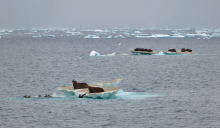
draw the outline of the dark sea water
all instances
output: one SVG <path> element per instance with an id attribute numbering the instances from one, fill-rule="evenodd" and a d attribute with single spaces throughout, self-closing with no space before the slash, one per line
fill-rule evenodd
<path id="1" fill-rule="evenodd" d="M 131 127 L 140 128 L 144 127 L 161 128 L 177 128 L 181 127 L 200 128 L 216 128 L 220 127 L 220 56 L 220 38 L 214 38 L 205 40 L 194 38 L 183 38 L 177 39 L 167 38 L 135 39 L 137 38 L 114 39 L 89 39 L 69 37 L 64 37 L 46 38 L 48 37 L 35 38 L 24 36 L 14 36 L 6 38 L 0 38 L 0 128 L 29 128 L 33 127 L 40 128 L 64 128 L 120 127 L 124 128 Z M 91 83 L 101 81 L 109 81 L 120 78 L 124 78 L 117 86 L 127 92 L 140 92 L 151 95 L 156 94 L 161 96 L 154 97 L 119 99 L 112 99 L 104 100 L 98 99 L 58 98 L 22 98 L 25 94 L 33 97 L 37 95 L 56 94 L 60 94 L 55 87 L 66 85 L 72 85 L 72 79 L 82 82 Z M 180 49 L 184 47 L 189 48 L 198 53 L 197 55 L 130 55 L 126 56 L 121 54 L 129 51 L 130 48 L 135 48 L 138 47 L 150 48 L 157 52 L 171 48 Z M 117 53 L 114 57 L 90 57 L 89 55 L 93 49 L 101 54 Z"/>

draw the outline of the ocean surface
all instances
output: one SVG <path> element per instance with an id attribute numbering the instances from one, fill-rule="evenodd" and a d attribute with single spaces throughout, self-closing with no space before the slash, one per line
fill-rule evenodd
<path id="1" fill-rule="evenodd" d="M 72 36 L 46 37 L 34 38 L 29 35 L 10 34 L 0 39 L 0 128 L 7 128 L 88 128 L 96 127 L 145 128 L 178 128 L 182 127 L 193 128 L 216 128 L 220 127 L 220 65 L 220 38 L 202 39 L 194 38 L 149 38 L 139 39 L 131 37 L 127 38 L 116 38 L 108 39 L 104 38 L 94 39 L 76 38 Z M 128 94 L 128 98 L 110 99 L 81 99 L 74 97 L 37 98 L 36 95 L 63 95 L 55 88 L 59 86 L 72 85 L 72 79 L 81 82 L 91 83 L 101 81 L 109 81 L 120 78 L 124 78 L 117 86 Z M 121 55 L 126 52 L 128 53 L 130 48 L 149 48 L 156 52 L 173 48 L 177 49 L 186 48 L 191 48 L 198 55 Z M 90 57 L 89 54 L 93 49 L 101 54 L 108 54 L 116 52 L 115 56 L 111 57 Z M 23 98 L 24 95 L 29 95 L 33 98 Z"/>

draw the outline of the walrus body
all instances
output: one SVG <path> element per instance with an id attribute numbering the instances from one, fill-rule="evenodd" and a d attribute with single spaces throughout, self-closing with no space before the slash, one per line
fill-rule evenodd
<path id="1" fill-rule="evenodd" d="M 88 88 L 89 87 L 88 84 L 84 83 L 78 83 L 78 82 L 74 80 L 72 81 L 73 85 L 73 88 L 76 89 Z"/>
<path id="2" fill-rule="evenodd" d="M 167 51 L 172 52 L 176 52 L 176 49 L 170 49 Z"/>
<path id="3" fill-rule="evenodd" d="M 149 49 L 140 48 L 137 48 L 133 51 L 142 51 L 153 52 L 153 50 Z"/>
<path id="4" fill-rule="evenodd" d="M 190 49 L 186 49 L 186 51 L 191 52 L 193 51 Z"/>
<path id="5" fill-rule="evenodd" d="M 181 52 L 185 52 L 186 51 L 184 47 L 183 49 L 182 47 Z"/>
<path id="6" fill-rule="evenodd" d="M 90 93 L 96 93 L 103 92 L 105 91 L 101 88 L 97 87 L 92 87 L 90 86 L 86 83 L 78 83 L 78 82 L 74 80 L 72 81 L 73 85 L 74 90 L 75 89 L 79 89 L 88 88 Z"/>
<path id="7" fill-rule="evenodd" d="M 101 88 L 97 87 L 90 87 L 88 88 L 91 94 L 92 93 L 96 93 L 103 92 L 105 91 Z"/>

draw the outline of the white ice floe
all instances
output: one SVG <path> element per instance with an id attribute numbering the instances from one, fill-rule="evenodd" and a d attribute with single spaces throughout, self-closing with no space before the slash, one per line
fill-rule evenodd
<path id="1" fill-rule="evenodd" d="M 112 38 L 112 35 L 109 36 L 105 38 Z"/>
<path id="2" fill-rule="evenodd" d="M 6 31 L 4 30 L 0 30 L 1 33 L 4 33 Z"/>
<path id="3" fill-rule="evenodd" d="M 113 38 L 125 38 L 125 37 L 121 35 L 118 35 Z"/>
<path id="4" fill-rule="evenodd" d="M 145 36 L 137 35 L 134 37 L 139 38 L 151 38 L 149 36 Z"/>
<path id="5" fill-rule="evenodd" d="M 104 55 L 99 55 L 101 54 L 93 50 L 90 54 L 90 56 L 95 56 L 108 57 L 115 56 L 115 52 L 110 54 Z"/>
<path id="6" fill-rule="evenodd" d="M 103 32 L 103 30 L 101 29 L 95 29 L 94 32 Z"/>
<path id="7" fill-rule="evenodd" d="M 43 35 L 46 37 L 55 37 L 55 35 Z"/>
<path id="8" fill-rule="evenodd" d="M 8 32 L 13 32 L 13 30 L 8 30 Z"/>
<path id="9" fill-rule="evenodd" d="M 103 88 L 104 92 L 96 93 L 90 93 L 88 89 L 89 88 L 82 89 L 78 89 L 73 91 L 73 93 L 77 96 L 85 94 L 87 94 L 83 97 L 88 98 L 93 98 L 95 99 L 100 98 L 105 99 L 114 98 L 114 97 L 117 93 L 119 89 L 120 88 L 112 87 L 103 87 L 102 90 Z"/>
<path id="10" fill-rule="evenodd" d="M 121 43 L 117 44 L 120 45 L 121 45 Z"/>
<path id="11" fill-rule="evenodd" d="M 72 35 L 85 35 L 83 33 L 79 32 L 71 32 Z"/>
<path id="12" fill-rule="evenodd" d="M 141 32 L 140 31 L 136 31 L 133 33 L 137 34 L 141 34 Z"/>
<path id="13" fill-rule="evenodd" d="M 169 38 L 171 36 L 169 35 L 157 34 L 152 35 L 158 38 Z"/>
<path id="14" fill-rule="evenodd" d="M 183 37 L 194 37 L 196 35 L 194 34 L 187 34 Z"/>
<path id="15" fill-rule="evenodd" d="M 43 37 L 40 35 L 36 35 L 38 36 L 31 36 L 34 37 Z"/>
<path id="16" fill-rule="evenodd" d="M 83 38 L 99 38 L 99 36 L 95 35 L 88 35 Z"/>
<path id="17" fill-rule="evenodd" d="M 184 36 L 179 34 L 174 34 L 174 35 L 170 37 L 174 38 L 184 38 Z"/>

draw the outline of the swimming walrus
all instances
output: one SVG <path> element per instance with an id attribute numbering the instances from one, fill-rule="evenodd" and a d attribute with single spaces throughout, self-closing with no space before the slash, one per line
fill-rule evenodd
<path id="1" fill-rule="evenodd" d="M 26 95 L 22 97 L 28 98 L 31 98 L 31 96 L 28 96 Z"/>

